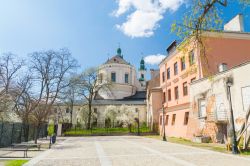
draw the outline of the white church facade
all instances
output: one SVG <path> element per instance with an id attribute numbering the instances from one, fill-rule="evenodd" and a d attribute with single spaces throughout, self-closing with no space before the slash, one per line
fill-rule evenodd
<path id="1" fill-rule="evenodd" d="M 146 71 L 145 64 L 143 59 L 141 60 L 139 69 L 138 70 L 132 65 L 123 58 L 121 47 L 117 49 L 117 54 L 110 59 L 109 59 L 103 64 L 98 67 L 98 79 L 100 84 L 108 82 L 112 83 L 108 90 L 100 90 L 96 95 L 94 100 L 92 104 L 93 111 L 97 114 L 97 125 L 103 125 L 105 118 L 105 111 L 108 106 L 114 106 L 118 109 L 123 105 L 124 105 L 137 112 L 140 120 L 140 122 L 146 122 L 146 116 L 147 118 L 146 111 Z"/>

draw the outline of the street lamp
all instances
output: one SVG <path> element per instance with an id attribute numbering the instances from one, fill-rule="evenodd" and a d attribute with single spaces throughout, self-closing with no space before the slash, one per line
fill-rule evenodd
<path id="1" fill-rule="evenodd" d="M 138 125 L 137 131 L 138 137 L 140 134 L 140 126 L 139 115 L 139 111 L 137 107 L 136 110 L 137 114 L 138 112 L 138 117 L 137 121 Z"/>
<path id="2" fill-rule="evenodd" d="M 237 143 L 235 129 L 234 118 L 232 105 L 231 94 L 231 89 L 230 89 L 233 84 L 233 83 L 232 79 L 228 79 L 227 84 L 226 82 L 227 86 L 228 95 L 230 110 L 230 118 L 233 132 L 233 136 L 232 149 L 232 153 L 234 154 L 238 154 L 239 152 L 237 147 Z"/>
<path id="3" fill-rule="evenodd" d="M 165 131 L 165 118 L 164 114 L 165 116 L 164 104 L 163 102 L 162 106 L 163 120 L 162 118 L 163 125 L 162 123 L 163 127 L 163 141 L 167 141 Z"/>

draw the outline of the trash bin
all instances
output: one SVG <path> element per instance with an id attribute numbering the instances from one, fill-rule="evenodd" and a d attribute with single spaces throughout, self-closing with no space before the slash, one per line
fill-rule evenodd
<path id="1" fill-rule="evenodd" d="M 56 141 L 56 137 L 55 133 L 52 137 L 52 143 L 53 145 Z"/>

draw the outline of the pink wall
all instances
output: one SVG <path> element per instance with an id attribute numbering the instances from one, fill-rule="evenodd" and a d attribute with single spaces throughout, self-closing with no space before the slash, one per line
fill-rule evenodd
<path id="1" fill-rule="evenodd" d="M 169 115 L 169 123 L 166 127 L 166 132 L 167 136 L 183 137 L 187 137 L 187 125 L 184 124 L 184 118 L 185 112 L 189 112 L 189 88 L 191 81 L 191 79 L 198 78 L 198 70 L 191 71 L 191 69 L 195 69 L 198 65 L 197 50 L 195 50 L 194 53 L 195 59 L 195 63 L 192 65 L 189 64 L 189 60 L 188 56 L 189 51 L 185 52 L 179 52 L 177 51 L 166 60 L 165 63 L 160 66 L 161 80 L 161 86 L 166 96 L 166 101 L 164 105 L 166 116 Z M 181 57 L 185 57 L 185 64 L 186 68 L 183 70 L 181 70 Z M 187 95 L 183 95 L 183 83 L 187 82 Z M 177 61 L 178 67 L 178 74 L 174 75 L 174 65 Z M 175 87 L 178 87 L 179 94 L 179 98 L 175 100 Z M 171 124 L 172 120 L 172 115 L 176 113 L 176 117 L 175 124 L 173 125 Z M 166 71 L 166 78 L 164 83 L 162 77 L 162 72 Z M 167 79 L 167 69 L 170 68 L 170 79 Z M 169 88 L 171 91 L 171 100 L 168 100 L 168 96 Z M 162 130 L 162 126 L 160 124 L 160 131 Z"/>
<path id="2" fill-rule="evenodd" d="M 215 74 L 218 70 L 217 69 L 219 64 L 222 63 L 227 63 L 228 67 L 230 68 L 234 66 L 250 60 L 250 36 L 248 40 L 244 39 L 228 38 L 217 37 L 213 37 L 206 40 L 205 41 L 207 48 L 208 48 L 207 55 L 209 63 L 209 70 L 213 71 L 211 72 Z"/>
<path id="3" fill-rule="evenodd" d="M 200 64 L 201 58 L 197 55 L 199 55 L 198 49 L 194 49 L 195 61 L 194 65 L 190 66 L 188 58 L 189 52 L 193 49 L 187 45 L 187 50 L 183 51 L 179 51 L 177 50 L 173 53 L 166 59 L 160 65 L 160 71 L 161 79 L 160 77 L 161 86 L 166 95 L 166 100 L 168 95 L 168 89 L 171 89 L 171 101 L 166 101 L 164 105 L 166 115 L 169 115 L 169 124 L 165 127 L 167 136 L 191 138 L 193 133 L 187 133 L 187 126 L 189 125 L 193 126 L 196 123 L 190 123 L 192 119 L 190 120 L 188 125 L 184 125 L 184 118 L 185 112 L 193 111 L 190 107 L 189 89 L 191 80 L 194 78 L 199 79 L 207 75 L 205 74 L 204 65 L 202 61 Z M 205 39 L 206 52 L 206 56 L 208 60 L 210 74 L 218 73 L 218 65 L 221 63 L 227 63 L 229 68 L 239 64 L 250 60 L 250 35 L 242 34 L 237 34 L 225 33 L 226 34 L 214 37 L 210 37 Z M 162 76 L 162 72 L 166 72 L 169 67 L 171 72 L 170 79 L 167 80 L 167 73 L 165 82 L 163 82 Z M 181 62 L 180 58 L 185 56 L 186 68 L 185 70 L 181 71 Z M 188 95 L 183 96 L 183 82 L 187 82 L 188 91 Z M 174 89 L 178 85 L 179 93 L 179 99 L 175 100 Z M 174 63 L 178 62 L 178 74 L 174 76 Z M 175 125 L 171 125 L 172 117 L 173 114 L 177 114 L 176 115 Z M 162 131 L 162 127 L 160 124 L 159 127 L 160 131 Z M 245 38 L 243 39 L 236 39 L 238 38 Z M 195 68 L 197 70 L 190 70 Z M 199 66 L 202 65 L 202 67 Z"/>

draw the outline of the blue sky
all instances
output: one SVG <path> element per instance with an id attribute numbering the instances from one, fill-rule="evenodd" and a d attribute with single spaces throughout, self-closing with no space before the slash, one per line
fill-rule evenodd
<path id="1" fill-rule="evenodd" d="M 149 32 L 154 34 L 146 34 L 139 36 L 135 34 L 131 34 L 122 30 L 121 26 L 128 21 L 127 17 L 132 16 L 135 11 L 142 10 L 140 6 L 136 9 L 132 6 L 124 11 L 114 14 L 117 10 L 123 8 L 114 0 L 0 0 L 0 52 L 12 52 L 20 56 L 24 57 L 30 52 L 51 49 L 58 49 L 64 47 L 68 47 L 74 56 L 79 62 L 83 69 L 87 67 L 96 66 L 104 62 L 115 54 L 119 43 L 120 43 L 125 59 L 138 67 L 141 56 L 161 54 L 165 55 L 165 48 L 176 38 L 175 34 L 170 32 L 170 27 L 174 20 L 180 20 L 184 12 L 188 9 L 187 5 L 182 4 L 183 0 L 161 0 L 166 2 L 166 6 L 153 16 L 154 19 L 159 20 L 153 30 Z M 227 21 L 234 16 L 239 13 L 245 14 L 245 27 L 246 31 L 250 31 L 250 27 L 249 16 L 250 12 L 249 8 L 240 11 L 240 6 L 234 4 L 230 4 L 224 11 L 223 19 Z M 145 20 L 137 23 L 142 23 L 135 28 L 145 26 Z M 154 65 L 147 68 L 157 67 Z"/>

